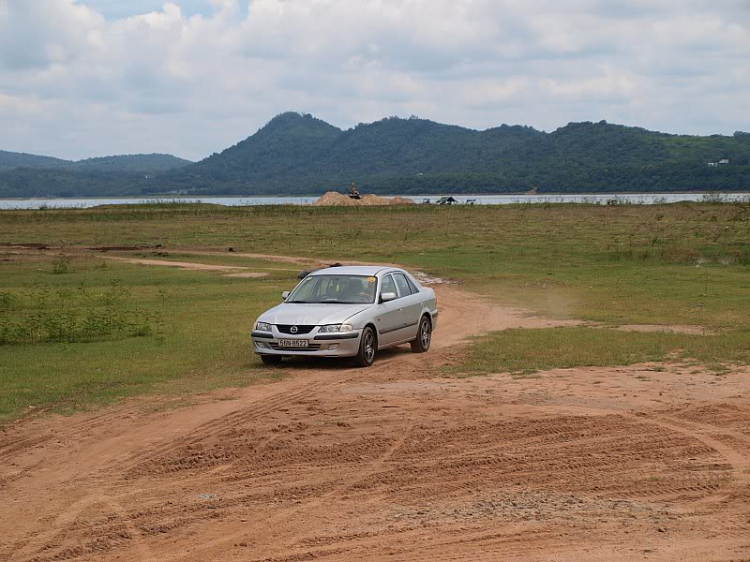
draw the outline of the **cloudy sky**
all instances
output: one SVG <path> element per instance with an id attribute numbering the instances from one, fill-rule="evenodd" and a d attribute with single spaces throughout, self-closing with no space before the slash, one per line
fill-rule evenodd
<path id="1" fill-rule="evenodd" d="M 750 130 L 750 0 L 250 0 L 0 0 L 0 149 L 75 158 L 118 153 L 167 152 L 197 160 L 249 136 L 279 112 L 293 110 L 310 113 L 343 128 L 393 115 L 419 117 L 481 129 L 503 124 L 526 124 L 549 131 L 573 121 L 609 121 L 677 133 L 708 134 Z"/>

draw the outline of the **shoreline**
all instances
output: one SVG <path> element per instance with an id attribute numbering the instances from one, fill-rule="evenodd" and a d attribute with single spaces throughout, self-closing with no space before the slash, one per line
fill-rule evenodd
<path id="1" fill-rule="evenodd" d="M 503 194 L 459 194 L 377 195 L 378 198 L 406 198 L 418 205 L 429 204 L 434 205 L 442 197 L 453 196 L 456 205 L 462 206 L 473 205 L 553 204 L 636 205 L 670 204 L 679 202 L 750 203 L 750 191 L 736 192 L 686 192 L 662 193 L 639 192 L 595 193 L 546 193 L 533 195 L 525 193 Z M 0 198 L 0 210 L 35 210 L 86 209 L 106 205 L 112 205 L 211 204 L 228 207 L 269 206 L 277 205 L 314 206 L 323 195 L 311 196 L 264 195 L 258 196 L 191 196 L 167 196 L 107 197 L 37 198 Z"/>

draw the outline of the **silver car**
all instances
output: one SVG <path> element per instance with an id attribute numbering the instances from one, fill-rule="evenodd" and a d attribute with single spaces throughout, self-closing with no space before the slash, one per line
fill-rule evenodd
<path id="1" fill-rule="evenodd" d="M 291 293 L 286 290 L 282 295 L 284 302 L 262 314 L 257 320 L 252 333 L 254 350 L 266 364 L 278 364 L 284 357 L 293 356 L 318 357 L 353 357 L 359 366 L 372 366 L 377 351 L 409 342 L 414 352 L 426 352 L 430 347 L 432 332 L 436 328 L 438 316 L 435 293 L 432 289 L 424 287 L 411 275 L 402 269 L 377 266 L 354 267 L 336 267 L 315 271 L 306 276 Z"/>

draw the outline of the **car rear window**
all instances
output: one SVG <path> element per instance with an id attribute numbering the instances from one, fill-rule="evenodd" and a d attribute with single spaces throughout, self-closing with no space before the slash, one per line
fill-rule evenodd
<path id="1" fill-rule="evenodd" d="M 416 286 L 413 282 L 409 277 L 406 277 L 408 283 L 412 291 L 412 295 L 420 291 L 418 289 Z"/>
<path id="2" fill-rule="evenodd" d="M 413 293 L 411 288 L 406 278 L 403 274 L 399 273 L 395 273 L 394 276 L 397 285 L 401 296 L 407 296 Z"/>

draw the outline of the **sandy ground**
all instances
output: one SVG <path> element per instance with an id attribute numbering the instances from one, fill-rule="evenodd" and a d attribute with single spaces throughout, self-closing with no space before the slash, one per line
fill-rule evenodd
<path id="1" fill-rule="evenodd" d="M 290 376 L 279 382 L 199 396 L 191 406 L 172 409 L 168 400 L 140 399 L 89 414 L 24 420 L 0 432 L 0 560 L 25 561 L 99 560 L 156 561 L 255 560 L 524 560 L 543 561 L 664 560 L 737 561 L 750 559 L 750 372 L 736 371 L 719 378 L 700 369 L 658 365 L 554 371 L 520 380 L 505 375 L 468 379 L 441 378 L 439 368 L 461 353 L 463 339 L 484 329 L 551 326 L 558 323 L 529 315 L 523 311 L 497 307 L 452 285 L 437 286 L 442 319 L 430 353 L 414 356 L 407 347 L 382 354 L 372 369 L 352 369 L 346 363 L 293 361 L 284 366 Z"/>
<path id="2" fill-rule="evenodd" d="M 199 271 L 241 272 L 249 268 L 239 266 L 235 266 L 212 264 L 205 264 L 193 262 L 135 258 L 130 258 L 111 256 L 103 256 L 104 259 L 120 261 L 126 263 L 151 266 L 173 267 L 190 270 Z M 268 274 L 262 273 L 256 273 L 255 276 L 263 276 Z M 247 275 L 246 272 L 241 275 Z"/>
<path id="3" fill-rule="evenodd" d="M 362 195 L 361 199 L 352 199 L 346 194 L 331 191 L 326 193 L 314 202 L 314 206 L 374 206 L 397 205 L 413 205 L 416 203 L 411 199 L 398 196 L 389 198 L 370 194 Z"/>

